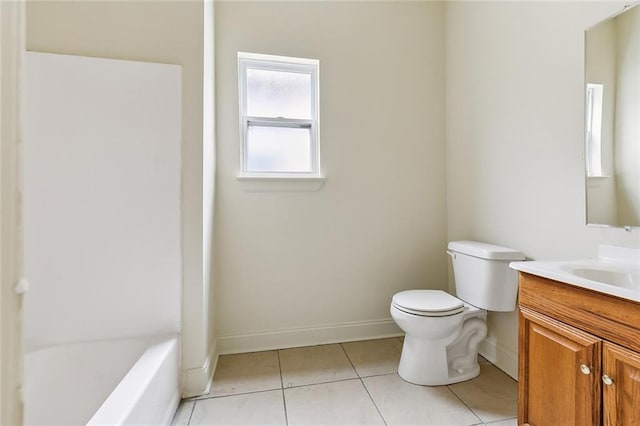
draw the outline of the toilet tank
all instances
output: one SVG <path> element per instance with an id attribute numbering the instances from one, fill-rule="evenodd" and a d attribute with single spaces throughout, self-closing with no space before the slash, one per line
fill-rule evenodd
<path id="1" fill-rule="evenodd" d="M 517 272 L 508 266 L 511 261 L 520 261 L 526 259 L 520 251 L 508 248 L 475 241 L 453 241 L 448 244 L 447 253 L 451 256 L 457 297 L 474 306 L 491 311 L 507 312 L 515 310 L 518 285 Z"/>

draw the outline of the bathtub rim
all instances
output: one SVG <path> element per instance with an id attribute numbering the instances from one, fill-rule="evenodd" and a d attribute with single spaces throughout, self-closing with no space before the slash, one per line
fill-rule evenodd
<path id="1" fill-rule="evenodd" d="M 159 424 L 169 425 L 178 407 L 181 398 L 179 386 L 180 356 L 180 334 L 165 334 L 158 336 L 149 336 L 143 339 L 147 342 L 147 346 L 143 353 L 135 362 L 86 424 L 91 426 L 104 425 L 124 424 L 137 407 L 139 402 L 151 383 L 157 378 L 157 374 L 149 375 L 150 370 L 156 373 L 162 368 L 171 368 L 173 365 L 165 365 L 169 358 L 173 357 L 175 369 L 174 373 L 175 384 L 170 391 L 172 395 L 167 395 L 170 400 Z M 141 374 L 144 381 L 140 382 Z M 121 406 L 125 410 L 120 410 Z M 152 369 L 148 367 L 157 367 Z"/>

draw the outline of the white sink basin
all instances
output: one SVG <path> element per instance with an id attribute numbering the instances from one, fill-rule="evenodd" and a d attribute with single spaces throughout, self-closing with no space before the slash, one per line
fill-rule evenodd
<path id="1" fill-rule="evenodd" d="M 537 261 L 513 262 L 509 265 L 514 269 L 573 285 L 640 302 L 640 249 L 625 248 L 610 246 L 600 246 L 598 259 L 562 261 Z"/>
<path id="2" fill-rule="evenodd" d="M 570 273 L 583 278 L 605 284 L 632 289 L 640 289 L 640 269 L 635 268 L 631 265 L 625 267 L 621 265 L 602 262 L 593 266 L 583 265 L 567 265 L 566 269 Z"/>

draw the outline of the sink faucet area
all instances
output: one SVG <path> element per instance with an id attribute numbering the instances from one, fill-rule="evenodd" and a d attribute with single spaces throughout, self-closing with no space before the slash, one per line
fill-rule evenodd
<path id="1" fill-rule="evenodd" d="M 516 270 L 537 275 L 565 283 L 640 302 L 640 249 L 605 245 L 600 245 L 598 251 L 598 257 L 594 259 L 584 259 L 561 261 L 534 261 L 512 262 L 509 266 Z"/>

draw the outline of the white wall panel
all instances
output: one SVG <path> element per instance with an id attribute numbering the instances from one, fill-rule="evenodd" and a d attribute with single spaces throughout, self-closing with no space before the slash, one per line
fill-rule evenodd
<path id="1" fill-rule="evenodd" d="M 211 161 L 209 131 L 204 120 L 207 89 L 203 86 L 205 78 L 204 51 L 211 43 L 203 44 L 205 2 L 189 1 L 60 1 L 30 1 L 26 3 L 27 49 L 42 52 L 164 63 L 179 64 L 182 68 L 182 144 L 181 149 L 182 165 L 182 259 L 183 305 L 190 309 L 183 309 L 182 367 L 186 378 L 182 381 L 186 394 L 195 395 L 204 391 L 209 375 L 208 368 L 213 342 L 207 343 L 207 334 L 213 340 L 215 336 L 210 325 L 207 298 L 210 283 L 207 276 L 210 259 L 207 243 L 202 240 L 211 236 L 212 218 L 204 216 L 210 213 L 210 202 L 212 198 L 211 167 L 204 167 L 204 161 Z M 198 379 L 196 385 L 191 378 L 195 375 Z"/>
<path id="2" fill-rule="evenodd" d="M 27 57 L 26 102 L 26 128 L 24 158 L 25 273 L 32 286 L 25 299 L 24 339 L 28 348 L 59 343 L 179 331 L 180 327 L 181 265 L 180 221 L 181 73 L 180 66 L 29 52 Z"/>

